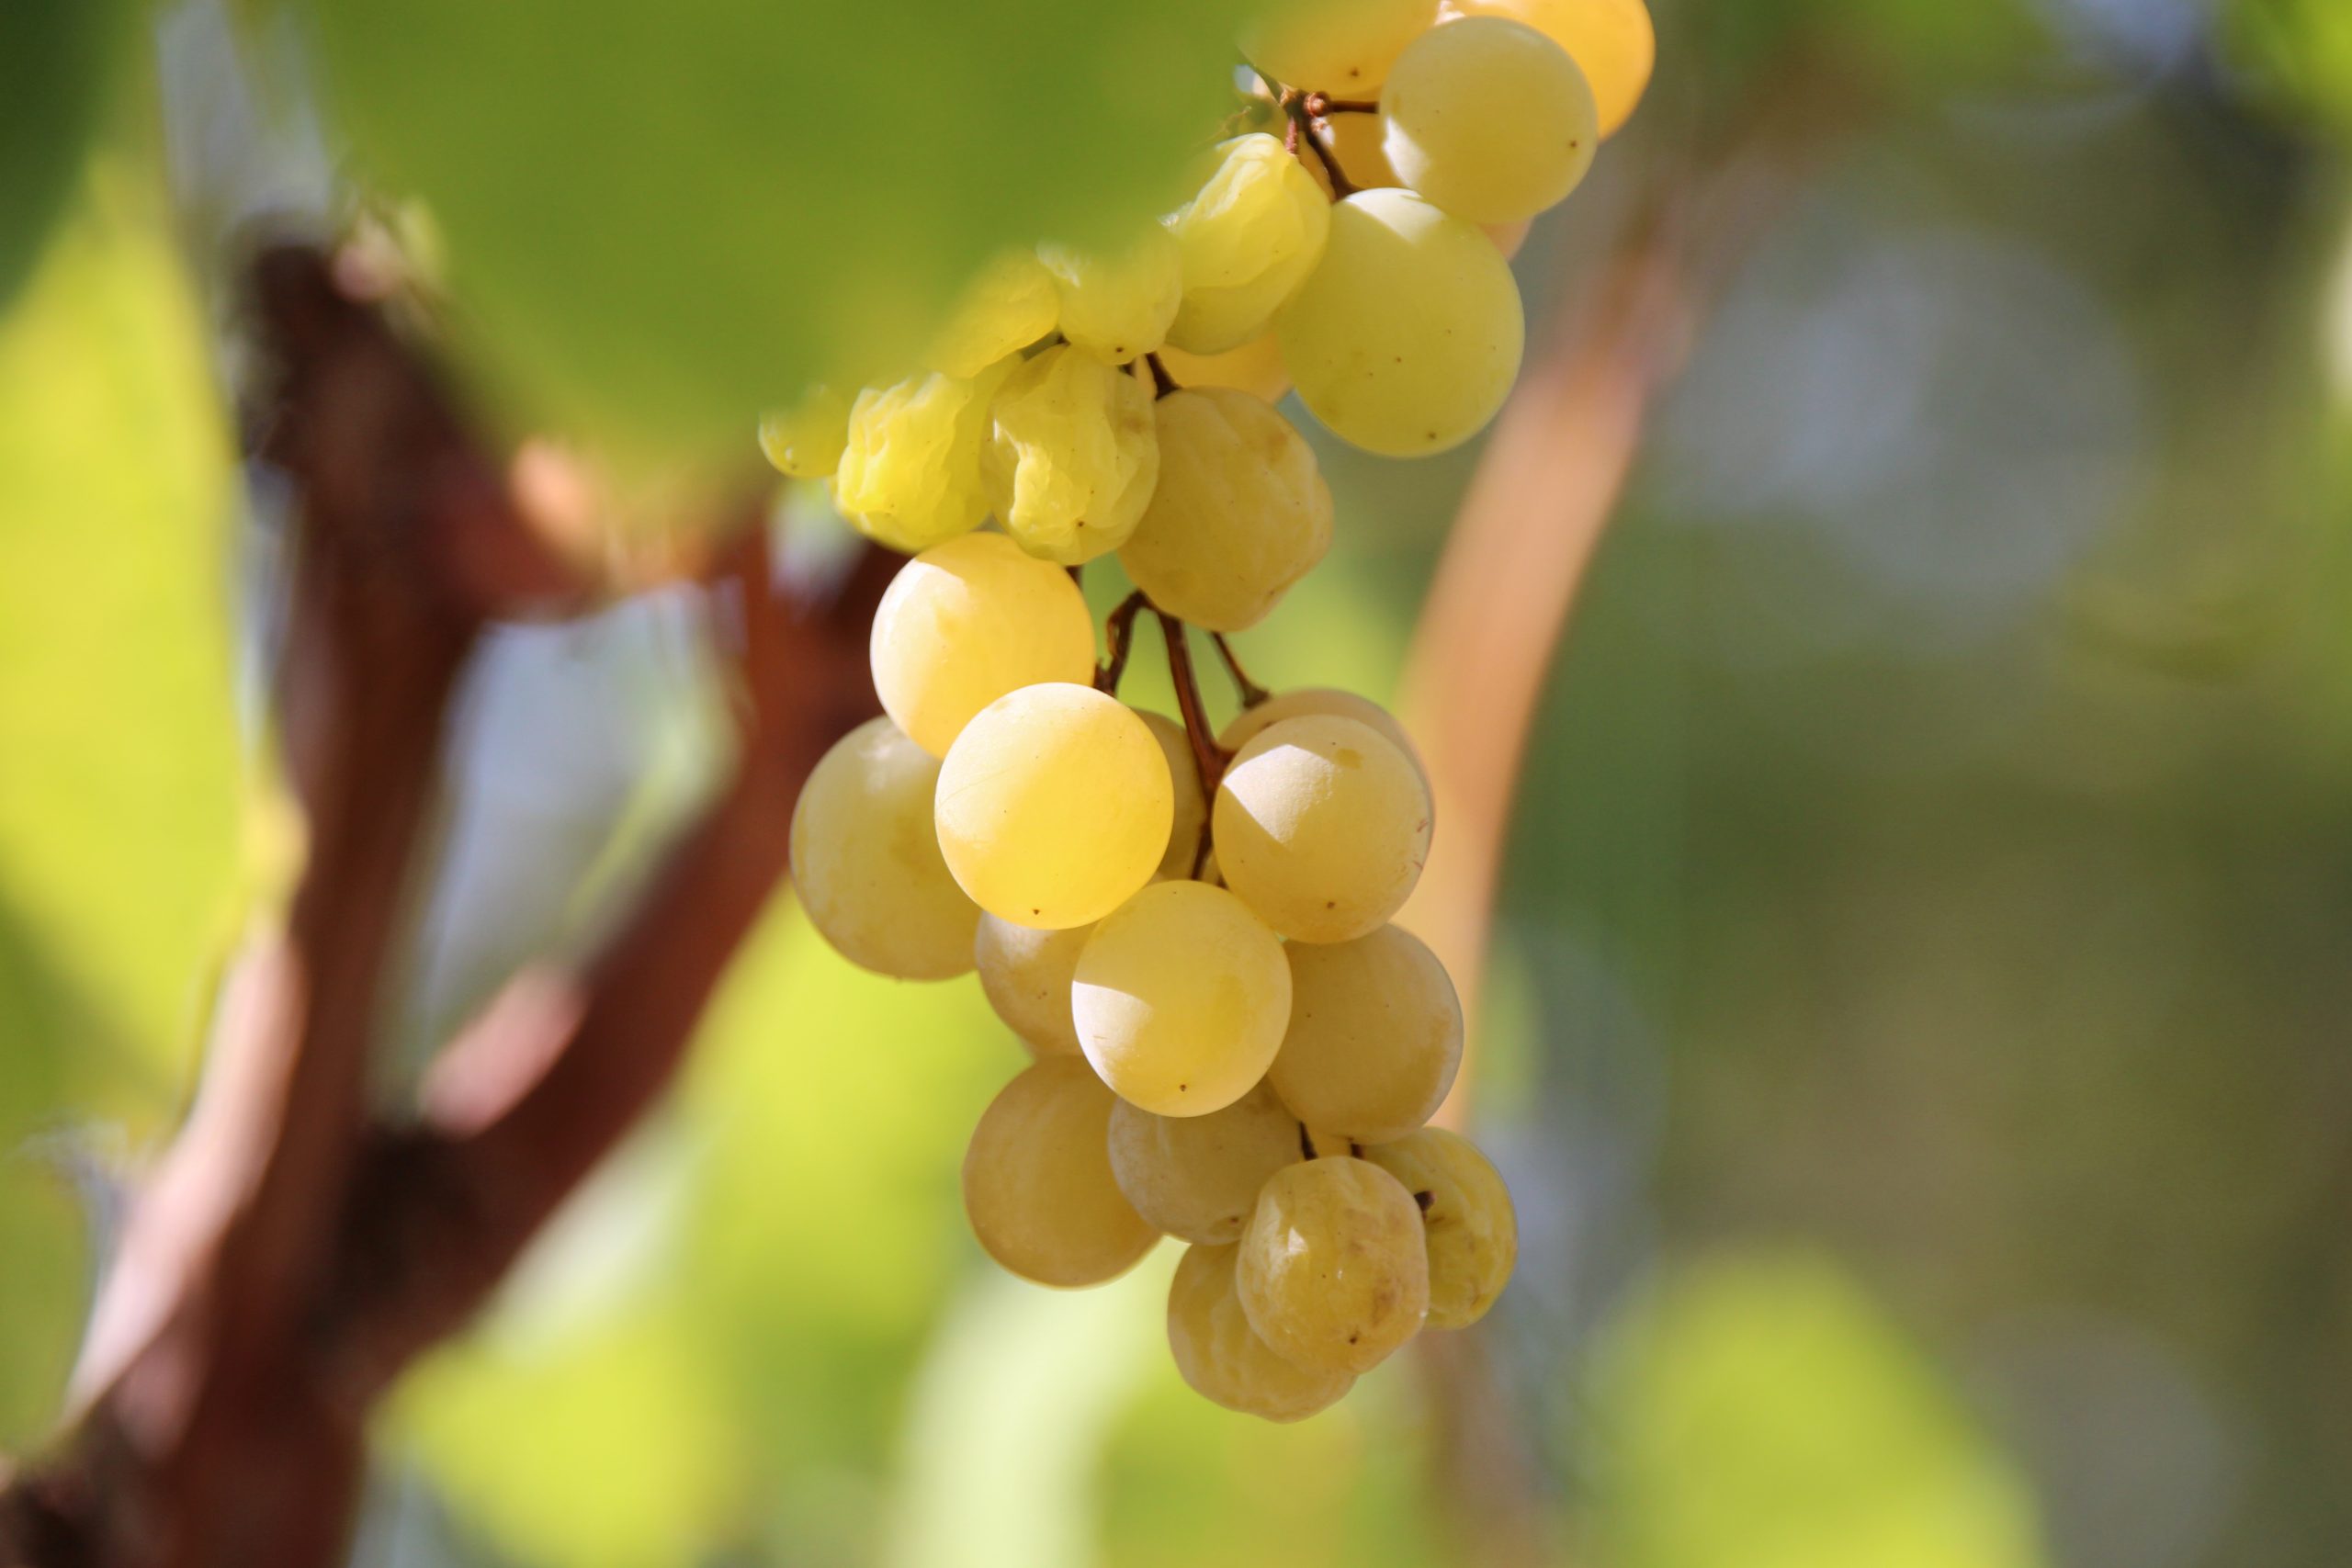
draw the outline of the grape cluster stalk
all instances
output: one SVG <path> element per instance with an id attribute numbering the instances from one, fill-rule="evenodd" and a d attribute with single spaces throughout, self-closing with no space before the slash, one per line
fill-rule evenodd
<path id="1" fill-rule="evenodd" d="M 982 1247 L 1015 1275 L 1064 1289 L 1107 1282 L 1170 1235 L 1188 1244 L 1168 1301 L 1168 1341 L 1186 1382 L 1217 1404 L 1280 1422 L 1314 1415 L 1420 1331 L 1477 1322 L 1510 1280 L 1518 1242 L 1509 1190 L 1469 1140 L 1427 1124 L 1451 1089 L 1464 1052 L 1464 1011 L 1442 963 L 1393 920 L 1419 878 L 1435 819 L 1426 770 L 1397 720 L 1363 696 L 1322 688 L 1271 693 L 1244 673 L 1227 639 L 1262 622 L 1330 547 L 1334 507 L 1311 447 L 1274 402 L 1288 391 L 1340 440 L 1394 458 L 1445 451 L 1483 430 L 1512 389 L 1524 345 L 1523 310 L 1507 255 L 1532 217 L 1568 197 L 1641 93 L 1655 44 L 1636 0 L 1307 0 L 1238 39 L 1251 85 L 1182 206 L 1108 251 L 1042 243 L 984 267 L 921 364 L 901 380 L 846 394 L 822 386 L 761 423 L 762 448 L 786 475 L 827 482 L 838 512 L 865 536 L 907 555 L 872 625 L 871 671 L 883 710 L 817 764 L 790 824 L 792 874 L 813 926 L 851 962 L 903 980 L 945 980 L 976 970 L 990 1005 L 1035 1057 L 982 1113 L 963 1165 L 965 1208 Z M 1160 626 L 1179 700 L 1176 718 L 1133 708 L 1117 694 L 1141 615 Z M 1233 680 L 1240 709 L 1216 728 L 1193 668 L 1193 633 L 1205 633 Z M 1135 587 L 1097 632 L 1078 578 L 1110 557 Z"/>

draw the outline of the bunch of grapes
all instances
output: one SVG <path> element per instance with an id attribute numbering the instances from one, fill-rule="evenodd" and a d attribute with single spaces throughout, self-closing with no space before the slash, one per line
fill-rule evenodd
<path id="1" fill-rule="evenodd" d="M 1464 1015 L 1442 963 L 1393 920 L 1419 876 L 1434 820 L 1427 774 L 1400 725 L 1366 698 L 1318 688 L 1270 695 L 1243 675 L 1224 637 L 1260 623 L 1329 547 L 1333 505 L 1309 446 L 1271 402 L 1288 389 L 1340 438 L 1392 457 L 1444 450 L 1485 426 L 1517 376 L 1524 329 L 1501 231 L 1566 197 L 1646 80 L 1651 42 L 1636 0 L 1312 0 L 1243 40 L 1252 93 L 1183 206 L 1112 253 L 1043 244 L 986 268 L 914 375 L 847 399 L 822 388 L 762 426 L 762 446 L 786 474 L 829 479 L 840 513 L 868 537 L 912 556 L 886 592 L 872 627 L 872 673 L 885 713 L 839 742 L 808 778 L 791 827 L 793 874 L 811 923 L 853 963 L 900 979 L 946 979 L 977 968 L 989 1001 L 1035 1057 L 979 1119 L 963 1168 L 966 1209 L 982 1247 L 1012 1273 L 1057 1288 L 1098 1285 L 1126 1271 L 1166 1234 L 1189 1243 L 1168 1303 L 1168 1336 L 1185 1380 L 1216 1404 L 1279 1421 L 1313 1415 L 1421 1329 L 1475 1323 L 1501 1292 L 1516 1259 L 1515 1216 L 1503 1181 L 1469 1141 L 1428 1124 L 1455 1078 Z M 1163 630 L 1183 722 L 1134 709 L 1116 695 L 1137 617 L 1148 611 Z M 1192 670 L 1192 629 L 1208 633 L 1243 695 L 1239 713 L 1213 731 Z M 1136 589 L 1097 634 L 1077 569 L 1114 553 Z"/>

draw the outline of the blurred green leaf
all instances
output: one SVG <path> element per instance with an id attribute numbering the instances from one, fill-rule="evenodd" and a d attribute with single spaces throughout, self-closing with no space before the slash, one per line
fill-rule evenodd
<path id="1" fill-rule="evenodd" d="M 0 1155 L 0 1450 L 20 1449 L 45 1434 L 55 1423 L 79 1337 L 88 1270 L 85 1228 L 69 1188 L 28 1155 Z"/>
<path id="2" fill-rule="evenodd" d="M 104 100 L 114 48 L 122 33 L 125 7 L 115 0 L 10 0 L 0 7 L 0 307 L 6 306 L 28 276 L 52 224 L 70 199 Z"/>
<path id="3" fill-rule="evenodd" d="M 2252 72 L 2276 96 L 2329 125 L 2338 135 L 2352 134 L 2352 10 L 2338 0 L 2239 0 L 2227 13 L 2231 41 L 2239 62 Z"/>

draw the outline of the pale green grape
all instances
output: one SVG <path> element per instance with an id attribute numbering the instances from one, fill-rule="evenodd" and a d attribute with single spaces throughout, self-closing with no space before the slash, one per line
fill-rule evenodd
<path id="1" fill-rule="evenodd" d="M 1380 97 L 1385 158 L 1404 183 L 1450 213 L 1478 224 L 1498 224 L 1523 220 L 1564 199 L 1588 173 L 1600 140 L 1596 104 L 1581 70 L 1560 46 L 1532 28 L 1503 17 L 1479 17 L 1454 21 L 1427 33 L 1403 52 Z"/>
<path id="2" fill-rule="evenodd" d="M 962 974 L 973 966 L 972 943 L 979 912 L 949 874 L 932 827 L 932 803 L 940 764 L 883 717 L 861 725 L 831 748 L 808 774 L 791 819 L 789 854 L 796 888 L 810 922 L 839 953 L 862 967 L 901 979 L 942 979 Z"/>
<path id="3" fill-rule="evenodd" d="M 1451 0 L 1451 8 L 1464 16 L 1506 17 L 1524 23 L 1547 35 L 1575 60 L 1587 78 L 1598 106 L 1598 130 L 1605 139 L 1627 121 L 1646 87 L 1656 62 L 1655 28 L 1644 0 Z"/>
<path id="4" fill-rule="evenodd" d="M 1086 682 L 1094 671 L 1095 630 L 1083 597 L 1066 571 L 1029 556 L 1001 534 L 971 533 L 926 550 L 899 569 L 876 608 L 870 635 L 870 662 L 876 690 L 887 712 L 910 738 L 935 756 L 944 757 L 963 728 L 978 711 L 1012 690 L 1041 682 Z"/>
<path id="5" fill-rule="evenodd" d="M 1236 1291 L 1237 1246 L 1229 1245 L 1190 1247 L 1178 1265 L 1170 1288 L 1167 1322 L 1171 1354 L 1179 1372 L 1194 1391 L 1224 1408 L 1281 1423 L 1299 1421 L 1334 1404 L 1352 1386 L 1353 1377 L 1346 1372 L 1312 1371 L 1285 1360 L 1251 1328 Z"/>
<path id="6" fill-rule="evenodd" d="M 1427 773 L 1417 748 L 1402 723 L 1389 711 L 1369 698 L 1343 689 L 1311 687 L 1283 691 L 1236 715 L 1217 736 L 1219 745 L 1228 752 L 1237 752 L 1264 728 L 1283 719 L 1316 715 L 1351 718 L 1369 726 L 1399 749 L 1427 783 Z"/>
<path id="7" fill-rule="evenodd" d="M 1421 456 L 1453 447 L 1482 429 L 1504 402 L 1520 367 L 1525 333 L 1521 301 L 1509 265 L 1484 232 L 1409 190 L 1363 191 L 1334 206 L 1323 261 L 1276 320 L 1283 353 L 1302 400 L 1335 434 L 1371 452 L 1396 457 Z"/>
<path id="8" fill-rule="evenodd" d="M 1281 941 L 1238 897 L 1224 889 L 1184 879 L 1148 886 L 1101 922 L 1078 959 L 1072 1012 L 1080 1046 L 1099 1075 L 1123 1100 L 1163 1116 L 1201 1116 L 1233 1104 L 1258 1083 L 1275 1056 L 1291 1010 L 1291 977 Z"/>
<path id="9" fill-rule="evenodd" d="M 954 878 L 980 907 L 1014 924 L 1061 930 L 1097 921 L 1143 888 L 1165 853 L 1172 823 L 1172 783 L 1159 746 L 1139 716 L 1091 686 L 1046 682 L 1010 693 L 986 707 L 962 729 L 941 768 L 934 818 L 940 847 Z"/>
<path id="10" fill-rule="evenodd" d="M 1158 713 L 1143 712 L 1139 714 L 1159 745 L 1170 770 L 1173 795 L 1172 826 L 1158 874 L 1169 878 L 1190 877 L 1205 827 L 1208 808 L 1198 764 L 1183 726 Z"/>
<path id="11" fill-rule="evenodd" d="M 1010 1272 L 1041 1284 L 1069 1289 L 1102 1283 L 1127 1270 L 1148 1252 L 1159 1237 L 1120 1192 L 1110 1172 L 1106 1138 L 1113 1097 L 1081 1059 L 1057 1055 L 1035 1062 L 997 1094 L 977 1124 L 961 1171 L 967 1217 L 985 1251 Z"/>
<path id="12" fill-rule="evenodd" d="M 846 444 L 850 401 L 830 387 L 818 386 L 790 408 L 763 416 L 758 437 L 763 455 L 783 474 L 797 479 L 828 479 L 834 474 Z"/>
<path id="13" fill-rule="evenodd" d="M 860 393 L 850 415 L 845 446 L 835 476 L 835 505 L 858 530 L 888 547 L 912 554 L 968 532 L 986 517 L 989 505 L 981 476 L 981 453 L 990 432 L 989 406 L 1012 366 L 1001 362 L 969 379 L 933 373 Z"/>
<path id="14" fill-rule="evenodd" d="M 1030 359 L 1011 374 L 992 404 L 992 435 L 984 456 L 983 471 L 993 510 L 1008 533 L 1030 554 L 1063 565 L 1078 565 L 1119 547 L 1135 530 L 1156 483 L 1159 465 L 1150 390 L 1133 377 L 1069 345 L 1057 345 Z"/>
<path id="15" fill-rule="evenodd" d="M 1109 1153 L 1114 1178 L 1130 1202 L 1156 1229 L 1194 1243 L 1227 1243 L 1238 1240 L 1251 1214 L 1260 1190 L 1274 1171 L 1303 1157 L 1301 1125 L 1263 1083 L 1232 1104 L 1204 1116 L 1168 1117 L 1149 1112 L 1123 1099 L 1114 1107 L 1109 1126 Z"/>
<path id="16" fill-rule="evenodd" d="M 1252 65 L 1280 85 L 1341 96 L 1360 96 L 1380 85 L 1402 51 L 1435 20 L 1434 0 L 1288 0 L 1242 34 L 1242 52 Z"/>
<path id="17" fill-rule="evenodd" d="M 1223 387 L 1238 389 L 1273 404 L 1290 389 L 1290 378 L 1282 362 L 1278 340 L 1270 330 L 1240 346 L 1216 355 L 1196 355 L 1170 344 L 1158 352 L 1165 370 L 1179 386 L 1188 388 Z"/>
<path id="18" fill-rule="evenodd" d="M 1031 252 L 1004 253 L 992 260 L 967 288 L 927 357 L 928 367 L 951 376 L 970 378 L 1023 348 L 1051 334 L 1058 316 L 1058 293 L 1053 277 Z"/>
<path id="19" fill-rule="evenodd" d="M 1399 1140 L 1366 1148 L 1363 1157 L 1393 1174 L 1422 1207 L 1430 1275 L 1429 1327 L 1463 1328 L 1481 1318 L 1506 1285 L 1514 1269 L 1518 1244 L 1515 1212 L 1508 1189 L 1489 1161 L 1470 1141 L 1443 1128 L 1423 1128 Z"/>
<path id="20" fill-rule="evenodd" d="M 1180 307 L 1183 285 L 1182 253 L 1174 238 L 1157 223 L 1146 226 L 1124 251 L 1089 253 L 1055 245 L 1041 245 L 1036 254 L 1056 280 L 1058 291 L 1060 330 L 1070 344 L 1111 364 L 1122 365 L 1161 345 Z"/>
<path id="21" fill-rule="evenodd" d="M 1016 926 L 991 914 L 981 913 L 975 939 L 974 958 L 983 992 L 993 1010 L 1035 1055 L 1080 1054 L 1071 1009 L 1072 985 L 1078 956 L 1094 929 L 1091 924 L 1054 931 Z"/>
<path id="22" fill-rule="evenodd" d="M 1218 165 L 1190 201 L 1166 220 L 1182 254 L 1182 299 L 1167 336 L 1172 344 L 1195 354 L 1217 354 L 1238 347 L 1267 331 L 1275 313 L 1311 273 L 1321 254 L 1329 227 L 1329 200 L 1299 162 L 1273 136 L 1253 132 L 1224 142 Z"/>
<path id="23" fill-rule="evenodd" d="M 1299 1120 L 1362 1144 L 1402 1138 L 1434 1114 L 1453 1082 L 1463 1050 L 1464 1019 L 1454 987 L 1437 957 L 1411 934 L 1389 924 L 1353 941 L 1332 943 L 1296 942 L 1287 947 L 1294 984 L 1292 1015 L 1282 1050 L 1270 1072 L 1270 1083 Z"/>
<path id="24" fill-rule="evenodd" d="M 1302 1368 L 1352 1374 L 1367 1371 L 1411 1337 L 1421 1326 L 1429 1302 L 1429 1269 L 1420 1213 L 1411 1194 L 1390 1173 L 1361 1158 L 1326 1157 L 1287 1166 L 1267 1179 L 1238 1248 L 1237 1293 L 1250 1325 L 1278 1355 Z"/>
<path id="25" fill-rule="evenodd" d="M 1130 576 L 1161 608 L 1206 630 L 1238 631 L 1261 620 L 1289 587 L 1322 559 L 1331 537 L 1332 502 L 1310 447 L 1282 415 L 1261 399 L 1222 387 L 1170 393 L 1154 405 L 1160 453 L 1160 478 L 1143 520 L 1119 556 Z"/>
<path id="26" fill-rule="evenodd" d="M 1219 867 L 1227 886 L 1281 934 L 1300 942 L 1340 942 L 1368 935 L 1396 912 L 1416 884 L 1430 843 L 1431 815 L 1426 785 L 1406 755 L 1367 725 L 1347 718 L 1312 714 L 1270 725 L 1241 749 L 1224 775 L 1212 806 L 1212 829 Z"/>

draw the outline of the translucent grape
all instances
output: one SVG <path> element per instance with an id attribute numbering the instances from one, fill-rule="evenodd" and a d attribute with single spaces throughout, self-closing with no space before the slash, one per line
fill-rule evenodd
<path id="1" fill-rule="evenodd" d="M 1525 335 L 1520 298 L 1508 264 L 1480 230 L 1408 190 L 1371 190 L 1336 204 L 1323 261 L 1276 321 L 1283 354 L 1302 400 L 1334 434 L 1369 451 L 1397 457 L 1446 450 L 1477 433 L 1501 406 L 1518 372 Z"/>
<path id="2" fill-rule="evenodd" d="M 1059 1055 L 1041 1058 L 1011 1081 L 993 1100 L 976 1126 L 962 1168 L 963 1197 L 969 1224 L 985 1251 L 1008 1271 L 1040 1284 L 1068 1288 L 1100 1284 L 1127 1270 L 1148 1251 L 1158 1237 L 1118 1190 L 1109 1167 L 1106 1138 L 1113 1097 L 1080 1059 Z"/>
<path id="3" fill-rule="evenodd" d="M 1187 1248 L 1171 1282 L 1167 1318 L 1170 1352 L 1180 1374 L 1195 1392 L 1224 1408 L 1284 1424 L 1303 1419 L 1332 1404 L 1353 1385 L 1351 1373 L 1310 1371 L 1283 1359 L 1250 1326 L 1236 1291 L 1237 1246 L 1194 1246 Z"/>
<path id="4" fill-rule="evenodd" d="M 940 770 L 934 815 L 940 847 L 954 878 L 981 908 L 1018 925 L 1061 930 L 1097 921 L 1141 889 L 1165 854 L 1172 820 L 1172 781 L 1159 744 L 1141 718 L 1115 700 L 1083 684 L 1045 683 L 1012 692 L 983 709 L 961 731 Z"/>
<path id="5" fill-rule="evenodd" d="M 1391 188 L 1403 184 L 1390 165 L 1383 145 L 1384 126 L 1379 115 L 1371 113 L 1352 112 L 1332 114 L 1327 120 L 1328 143 L 1350 183 L 1359 189 Z M 1309 153 L 1306 162 L 1312 172 L 1320 171 L 1320 161 Z"/>
<path id="6" fill-rule="evenodd" d="M 1483 1316 L 1508 1282 L 1516 1264 L 1517 1236 L 1515 1212 L 1508 1189 L 1492 1165 L 1469 1140 L 1442 1128 L 1423 1128 L 1404 1138 L 1368 1148 L 1363 1156 L 1391 1173 L 1422 1204 L 1430 1277 L 1429 1327 L 1463 1328 Z"/>
<path id="7" fill-rule="evenodd" d="M 860 393 L 851 412 L 845 446 L 835 476 L 835 503 L 843 515 L 864 534 L 889 547 L 911 554 L 970 531 L 987 516 L 989 503 L 980 471 L 981 452 L 990 431 L 989 411 L 996 391 L 1012 367 L 1002 362 L 968 379 L 933 373 Z"/>
<path id="8" fill-rule="evenodd" d="M 1319 260 L 1330 224 L 1329 198 L 1281 141 L 1264 133 L 1250 133 L 1224 142 L 1218 165 L 1191 200 L 1165 221 L 1182 254 L 1182 299 L 1167 337 L 1171 344 L 1195 354 L 1215 354 L 1236 348 L 1267 331 L 1276 311 L 1294 294 Z"/>
<path id="9" fill-rule="evenodd" d="M 1018 250 L 996 256 L 967 288 L 927 357 L 928 367 L 951 376 L 971 378 L 1019 350 L 1049 335 L 1057 325 L 1059 304 L 1055 280 L 1033 253 Z"/>
<path id="10" fill-rule="evenodd" d="M 1435 19 L 1434 0 L 1291 0 L 1242 34 L 1242 52 L 1254 67 L 1281 85 L 1342 96 L 1359 96 L 1380 85 L 1400 52 Z"/>
<path id="11" fill-rule="evenodd" d="M 1385 152 L 1402 182 L 1447 211 L 1479 225 L 1525 220 L 1564 199 L 1588 173 L 1600 140 L 1594 97 L 1577 64 L 1555 42 L 1532 28 L 1503 17 L 1476 17 L 1431 29 L 1403 52 L 1380 96 Z"/>
<path id="12" fill-rule="evenodd" d="M 759 441 L 763 454 L 781 473 L 796 479 L 828 479 L 834 474 L 846 444 L 850 401 L 830 387 L 818 386 L 791 408 L 763 415 L 759 427 Z"/>
<path id="13" fill-rule="evenodd" d="M 1058 931 L 1043 931 L 1015 925 L 984 912 L 979 915 L 973 956 L 984 993 L 992 1009 L 1035 1055 L 1080 1054 L 1071 1011 L 1071 990 L 1078 956 L 1094 928 L 1087 925 Z"/>
<path id="14" fill-rule="evenodd" d="M 1199 766 L 1183 727 L 1162 715 L 1144 711 L 1140 716 L 1158 742 L 1170 770 L 1173 798 L 1171 831 L 1157 874 L 1174 880 L 1191 876 L 1206 822 L 1208 807 L 1201 784 Z"/>
<path id="15" fill-rule="evenodd" d="M 1292 1015 L 1282 1050 L 1270 1072 L 1270 1082 L 1292 1114 L 1312 1126 L 1366 1145 L 1401 1138 L 1422 1125 L 1436 1111 L 1453 1082 L 1463 1050 L 1464 1019 L 1454 987 L 1437 957 L 1414 936 L 1390 924 L 1355 941 L 1326 944 L 1299 942 L 1287 947 L 1294 982 Z"/>
<path id="16" fill-rule="evenodd" d="M 1312 687 L 1286 690 L 1237 714 L 1217 736 L 1220 746 L 1228 752 L 1237 752 L 1265 728 L 1283 719 L 1316 715 L 1351 718 L 1373 728 L 1405 754 L 1426 783 L 1427 773 L 1417 747 L 1400 721 L 1392 713 L 1369 698 L 1343 689 Z"/>
<path id="17" fill-rule="evenodd" d="M 1057 345 L 1024 362 L 1007 378 L 992 406 L 992 435 L 984 454 L 983 473 L 992 508 L 1008 533 L 1030 554 L 1065 566 L 1080 564 L 1118 547 L 1134 532 L 1156 483 L 1159 466 L 1150 390 L 1133 377 L 1069 345 Z"/>
<path id="18" fill-rule="evenodd" d="M 1411 1194 L 1388 1172 L 1361 1158 L 1328 1157 L 1287 1166 L 1270 1178 L 1261 1193 L 1237 1254 L 1236 1291 L 1250 1325 L 1278 1355 L 1303 1368 L 1353 1374 L 1368 1371 L 1419 1329 L 1429 1303 L 1429 1270 L 1420 1213 Z"/>
<path id="19" fill-rule="evenodd" d="M 1374 932 L 1399 908 L 1418 880 L 1431 834 L 1427 787 L 1407 757 L 1372 728 L 1350 718 L 1309 715 L 1270 725 L 1241 749 L 1223 778 L 1212 806 L 1212 831 L 1221 874 L 1230 888 L 1283 936 L 1309 942 L 1343 942 Z"/>
<path id="20" fill-rule="evenodd" d="M 1291 977 L 1282 944 L 1272 931 L 1231 893 L 1198 881 L 1157 882 L 1102 919 L 1079 956 L 1071 1003 L 1079 1043 L 1095 1070 L 1121 1099 L 1164 1116 L 1199 1116 L 1230 1106 L 1261 1080 L 1279 1049 L 1291 1010 Z"/>
<path id="21" fill-rule="evenodd" d="M 1155 1229 L 1196 1243 L 1227 1243 L 1238 1240 L 1251 1214 L 1260 1190 L 1274 1171 L 1303 1157 L 1300 1125 L 1267 1086 L 1261 1085 L 1229 1106 L 1204 1116 L 1161 1117 L 1122 1100 L 1113 1108 L 1108 1134 L 1112 1169 L 1123 1193 Z"/>
<path id="22" fill-rule="evenodd" d="M 1087 682 L 1094 670 L 1095 631 L 1083 596 L 1065 570 L 1024 554 L 1011 539 L 994 533 L 972 533 L 923 551 L 899 570 L 876 608 L 870 635 L 870 661 L 876 690 L 888 714 L 924 750 L 943 758 L 972 716 L 1010 691 L 1039 682 Z"/>
<path id="23" fill-rule="evenodd" d="M 1230 389 L 1205 388 L 1170 393 L 1154 405 L 1161 461 L 1159 480 L 1145 517 L 1119 556 L 1133 581 L 1170 613 L 1210 630 L 1240 631 L 1262 619 L 1288 588 L 1320 560 L 1329 546 L 1333 503 L 1311 450 L 1288 421 L 1263 400 Z"/>
<path id="24" fill-rule="evenodd" d="M 1452 0 L 1452 8 L 1464 16 L 1507 17 L 1531 26 L 1552 39 L 1576 61 L 1586 76 L 1598 106 L 1598 133 L 1606 139 L 1625 124 L 1643 95 L 1656 62 L 1655 28 L 1644 0 Z"/>
<path id="25" fill-rule="evenodd" d="M 1158 351 L 1164 367 L 1178 386 L 1189 388 L 1222 387 L 1247 392 L 1272 404 L 1290 389 L 1290 378 L 1283 364 L 1278 340 L 1270 331 L 1236 348 L 1217 355 L 1197 355 L 1170 344 Z"/>
<path id="26" fill-rule="evenodd" d="M 1160 346 L 1181 304 L 1183 286 L 1182 254 L 1175 240 L 1161 225 L 1148 224 L 1124 252 L 1085 253 L 1061 246 L 1041 245 L 1036 254 L 1057 281 L 1060 330 L 1070 344 L 1109 363 L 1122 365 Z"/>
<path id="27" fill-rule="evenodd" d="M 797 891 L 811 924 L 839 953 L 859 966 L 903 980 L 944 979 L 972 968 L 974 931 L 980 913 L 951 878 L 932 829 L 932 801 L 940 764 L 885 718 L 873 718 L 831 747 L 811 773 L 795 807 L 790 828 L 789 855 Z"/>

